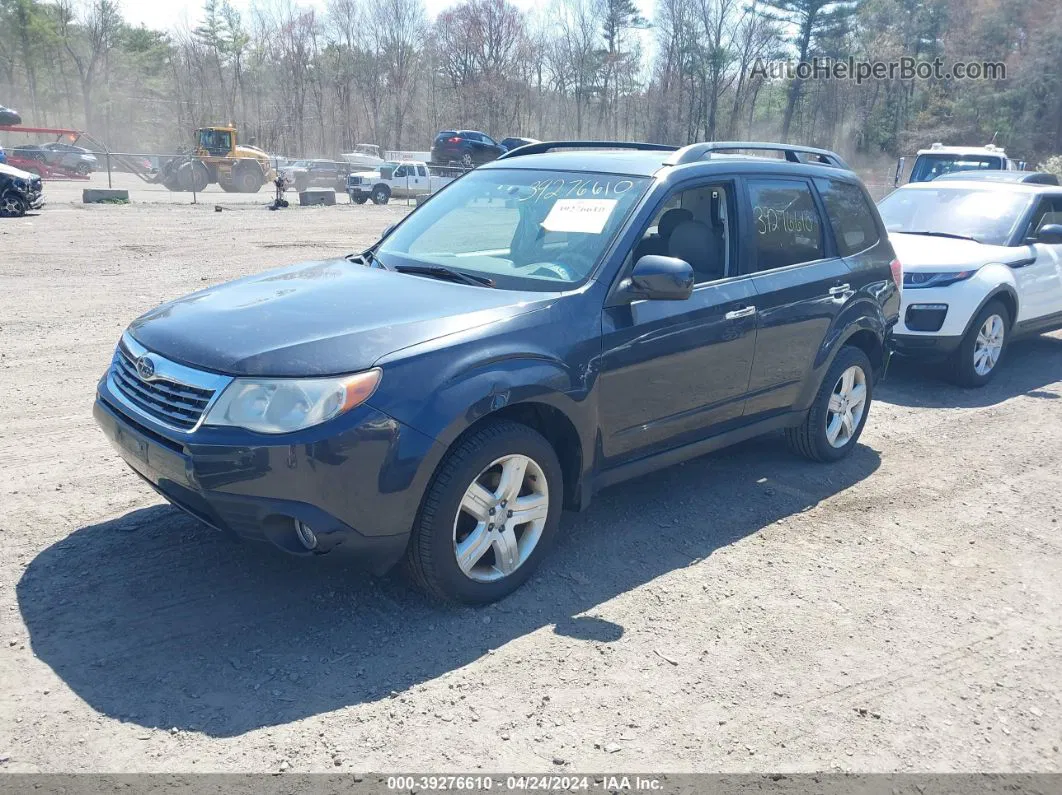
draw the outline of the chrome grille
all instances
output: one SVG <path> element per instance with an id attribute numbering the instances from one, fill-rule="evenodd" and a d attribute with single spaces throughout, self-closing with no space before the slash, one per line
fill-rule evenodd
<path id="1" fill-rule="evenodd" d="M 115 354 L 110 372 L 110 379 L 115 392 L 131 408 L 169 427 L 188 432 L 195 430 L 214 398 L 231 378 L 198 371 L 173 363 L 158 355 L 147 351 L 126 334 Z M 149 355 L 156 373 L 147 378 L 141 377 L 136 366 L 137 358 Z"/>

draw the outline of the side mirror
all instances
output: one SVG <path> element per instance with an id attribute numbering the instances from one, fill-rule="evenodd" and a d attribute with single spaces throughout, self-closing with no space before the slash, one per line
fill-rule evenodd
<path id="1" fill-rule="evenodd" d="M 381 241 L 389 236 L 395 228 L 396 228 L 397 224 L 393 224 L 386 227 L 381 235 L 380 239 Z"/>
<path id="2" fill-rule="evenodd" d="M 1051 245 L 1062 245 L 1062 224 L 1047 224 L 1040 229 L 1035 238 L 1036 242 Z"/>
<path id="3" fill-rule="evenodd" d="M 905 157 L 898 158 L 896 169 L 894 176 L 894 187 L 898 187 L 902 176 L 905 164 Z"/>
<path id="4" fill-rule="evenodd" d="M 637 260 L 630 277 L 630 284 L 627 291 L 630 299 L 665 300 L 685 300 L 690 297 L 694 284 L 694 273 L 690 264 L 684 260 L 660 255 L 646 255 Z"/>

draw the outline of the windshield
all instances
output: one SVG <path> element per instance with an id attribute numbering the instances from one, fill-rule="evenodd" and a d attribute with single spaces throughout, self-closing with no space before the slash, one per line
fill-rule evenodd
<path id="1" fill-rule="evenodd" d="M 902 188 L 895 191 L 880 202 L 878 208 L 888 231 L 905 233 L 932 232 L 971 238 L 979 242 L 994 245 L 1006 245 L 1015 226 L 1029 206 L 1032 194 L 985 189 L 947 188 L 943 187 L 933 189 L 921 188 Z"/>
<path id="2" fill-rule="evenodd" d="M 566 289 L 588 277 L 649 182 L 648 178 L 599 173 L 488 169 L 470 172 L 407 218 L 376 250 L 377 257 L 387 267 L 417 264 L 439 265 L 492 279 L 500 288 L 552 291 Z"/>
<path id="3" fill-rule="evenodd" d="M 919 155 L 913 168 L 910 182 L 924 182 L 933 180 L 943 174 L 975 170 L 995 170 L 1006 169 L 1002 157 L 969 155 L 942 154 L 940 155 Z"/>

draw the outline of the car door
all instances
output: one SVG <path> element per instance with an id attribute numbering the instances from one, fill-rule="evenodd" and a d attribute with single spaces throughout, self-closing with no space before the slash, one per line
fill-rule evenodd
<path id="1" fill-rule="evenodd" d="M 628 272 L 649 242 L 672 255 L 686 253 L 692 259 L 702 259 L 695 264 L 695 286 L 690 298 L 684 301 L 640 300 L 604 308 L 602 320 L 602 353 L 597 385 L 603 459 L 606 467 L 701 438 L 740 422 L 755 349 L 755 292 L 750 278 L 739 274 L 737 242 L 743 223 L 737 212 L 738 202 L 734 180 L 716 180 L 687 184 L 661 202 L 629 257 L 624 272 Z M 684 214 L 679 224 L 668 224 L 670 239 L 688 230 L 683 247 L 667 248 L 668 241 L 659 241 L 660 222 L 668 212 Z M 713 252 L 714 264 L 704 262 L 705 255 L 697 252 Z"/>
<path id="2" fill-rule="evenodd" d="M 1039 198 L 1030 222 L 1023 236 L 1023 243 L 1028 244 L 1031 250 L 1029 259 L 1014 267 L 1013 271 L 1019 294 L 1018 323 L 1024 323 L 1062 313 L 1062 245 L 1039 242 L 1038 231 L 1049 224 L 1062 224 L 1062 195 L 1044 195 Z"/>
<path id="3" fill-rule="evenodd" d="M 788 411 L 798 399 L 833 322 L 853 292 L 848 265 L 836 254 L 831 237 L 825 233 L 822 211 L 810 181 L 801 178 L 766 176 L 746 179 L 743 195 L 750 215 L 749 258 L 745 260 L 756 293 L 757 325 L 755 351 L 745 412 L 748 418 Z"/>

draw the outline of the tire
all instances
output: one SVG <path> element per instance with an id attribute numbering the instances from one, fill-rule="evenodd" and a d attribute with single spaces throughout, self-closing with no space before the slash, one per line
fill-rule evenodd
<path id="1" fill-rule="evenodd" d="M 0 217 L 15 218 L 23 217 L 29 211 L 29 206 L 25 198 L 11 190 L 0 196 Z"/>
<path id="2" fill-rule="evenodd" d="M 861 349 L 846 345 L 840 351 L 824 377 L 813 403 L 802 423 L 785 431 L 787 443 L 793 452 L 811 460 L 819 462 L 837 461 L 848 455 L 856 445 L 867 420 L 873 396 L 873 371 L 869 358 Z M 863 386 L 861 399 L 854 391 L 846 395 L 838 395 L 849 375 L 853 378 L 852 386 Z M 851 421 L 845 424 L 842 412 L 833 410 L 838 397 L 842 398 L 841 404 L 849 415 Z"/>
<path id="3" fill-rule="evenodd" d="M 264 183 L 264 178 L 259 167 L 252 164 L 246 164 L 237 168 L 234 177 L 233 183 L 236 191 L 242 193 L 257 193 Z"/>
<path id="4" fill-rule="evenodd" d="M 385 185 L 378 185 L 373 190 L 371 197 L 372 200 L 375 205 L 386 205 L 390 199 L 391 193 L 390 189 Z"/>
<path id="5" fill-rule="evenodd" d="M 76 166 L 76 173 L 81 176 L 90 176 L 93 172 L 93 167 L 87 164 L 83 163 Z"/>
<path id="6" fill-rule="evenodd" d="M 563 475 L 555 451 L 546 439 L 529 427 L 509 420 L 490 421 L 457 441 L 442 460 L 425 493 L 407 549 L 406 569 L 414 584 L 430 596 L 443 601 L 483 605 L 504 598 L 523 584 L 548 552 L 559 525 L 563 495 Z M 535 520 L 512 525 L 511 508 L 502 508 L 500 500 L 512 501 L 514 493 L 534 511 Z M 468 501 L 482 512 L 481 520 L 462 507 L 467 493 L 478 483 L 482 501 Z M 505 487 L 501 475 L 517 473 L 519 460 L 524 460 L 524 475 L 515 489 Z M 470 547 L 464 565 L 458 561 L 458 543 L 479 536 L 484 542 Z M 498 516 L 503 521 L 504 533 L 491 529 Z M 499 556 L 508 549 L 514 555 L 504 564 Z"/>
<path id="7" fill-rule="evenodd" d="M 364 205 L 368 201 L 368 197 L 361 195 L 357 196 L 351 196 L 351 202 L 358 205 Z"/>
<path id="8" fill-rule="evenodd" d="M 1011 328 L 1011 317 L 1007 308 L 1001 301 L 991 300 L 975 317 L 951 361 L 951 375 L 954 382 L 961 386 L 974 388 L 984 386 L 994 377 L 1005 354 Z"/>
<path id="9" fill-rule="evenodd" d="M 203 192 L 209 183 L 210 177 L 208 169 L 201 163 L 197 161 L 182 164 L 177 168 L 176 181 L 181 190 L 186 191 Z"/>
<path id="10" fill-rule="evenodd" d="M 474 168 L 475 164 L 471 152 L 464 152 L 461 157 L 461 165 L 467 168 Z"/>

